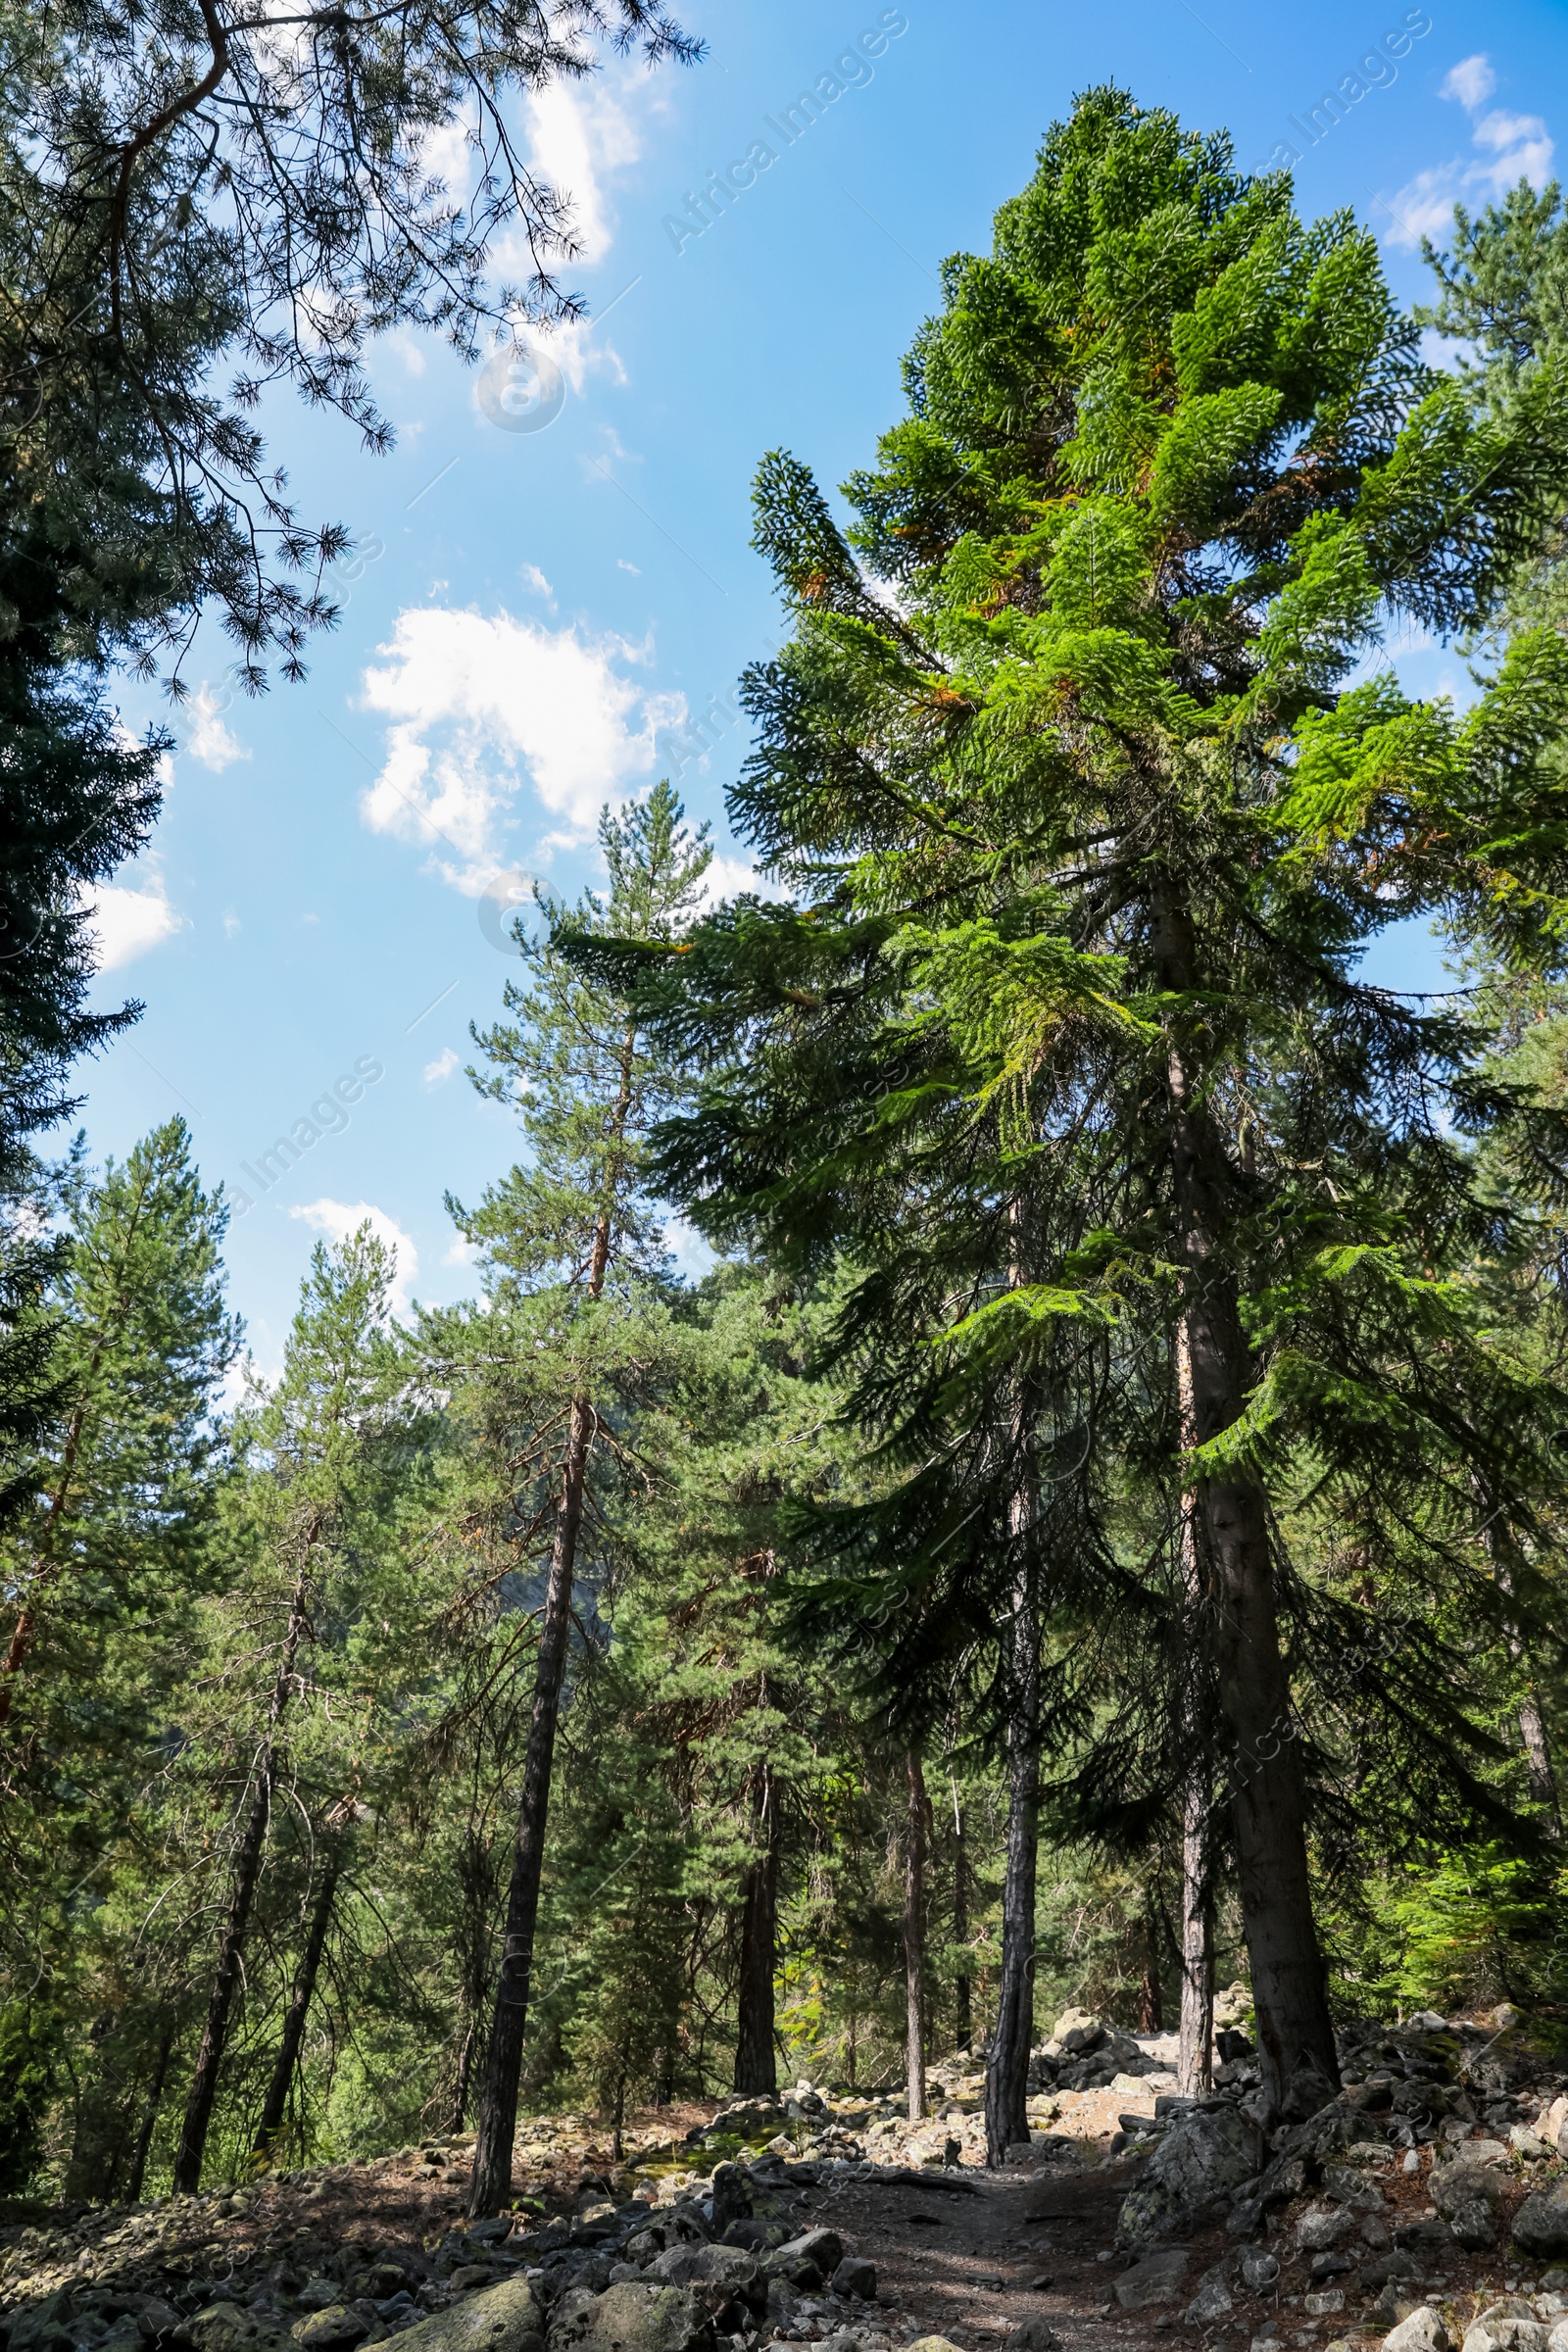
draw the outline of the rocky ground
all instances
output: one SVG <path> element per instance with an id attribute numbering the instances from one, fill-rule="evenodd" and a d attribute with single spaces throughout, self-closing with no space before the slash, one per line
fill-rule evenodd
<path id="1" fill-rule="evenodd" d="M 533 2118 L 518 2131 L 514 2210 L 468 2228 L 463 2214 L 470 2141 L 428 2141 L 392 2155 L 130 2209 L 0 2208 L 0 2352 L 352 2352 L 407 2335 L 397 2352 L 755 2352 L 765 2343 L 828 2343 L 831 2351 L 1078 2352 L 1079 2346 L 1152 2345 L 1170 2333 L 1208 2352 L 1568 2352 L 1568 2084 L 1511 2013 L 1450 2024 L 1433 2016 L 1346 2035 L 1339 2093 L 1318 2077 L 1293 2082 L 1283 2121 L 1266 2112 L 1244 2035 L 1227 2025 L 1214 2096 L 1199 2104 L 1174 2095 L 1171 2048 L 1069 2012 L 1032 2064 L 1031 2135 L 1004 2170 L 983 2170 L 982 2079 L 965 2061 L 933 2071 L 930 2120 L 912 2129 L 892 2097 L 831 2096 L 803 2082 L 785 2102 L 737 2101 L 646 2119 L 617 2160 L 587 2119 Z"/>

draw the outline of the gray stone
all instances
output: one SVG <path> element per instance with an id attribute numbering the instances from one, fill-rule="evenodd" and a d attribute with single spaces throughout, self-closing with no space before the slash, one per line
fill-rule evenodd
<path id="1" fill-rule="evenodd" d="M 1456 2242 L 1470 2250 L 1483 2250 L 1495 2245 L 1498 2231 L 1498 2215 L 1495 2205 L 1482 2196 L 1463 2200 L 1454 2210 L 1449 2219 L 1450 2231 Z"/>
<path id="2" fill-rule="evenodd" d="M 272 2352 L 272 2348 L 288 2342 L 281 2329 L 269 2325 L 257 2316 L 228 2302 L 215 2302 L 184 2323 L 183 2332 L 196 2352 Z M 361 2326 L 360 2335 L 368 2331 L 368 2327 Z M 138 2328 L 139 2333 L 152 2332 Z"/>
<path id="3" fill-rule="evenodd" d="M 1525 2199 L 1514 2218 L 1512 2231 L 1514 2241 L 1529 2254 L 1541 2256 L 1568 2253 L 1568 2180 L 1551 2188 L 1534 2193 Z"/>
<path id="4" fill-rule="evenodd" d="M 334 2280 L 322 2275 L 316 2275 L 308 2280 L 296 2299 L 303 2310 L 310 2312 L 324 2310 L 340 2300 L 340 2288 Z"/>
<path id="5" fill-rule="evenodd" d="M 837 2268 L 844 2255 L 843 2241 L 837 2232 L 827 2229 L 813 2229 L 787 2241 L 767 2257 L 767 2269 L 792 2278 L 801 2266 L 810 2266 L 823 2278 L 830 2277 Z"/>
<path id="6" fill-rule="evenodd" d="M 715 2352 L 713 2322 L 695 2294 L 676 2286 L 627 2282 L 612 2286 L 597 2297 L 585 2289 L 570 2289 L 551 2316 L 548 2352 Z"/>
<path id="7" fill-rule="evenodd" d="M 542 2352 L 545 2319 L 541 2305 L 527 2278 L 514 2278 L 466 2297 L 402 2333 L 398 2342 L 410 2352 Z"/>
<path id="8" fill-rule="evenodd" d="M 1418 2306 L 1384 2338 L 1382 2352 L 1450 2352 L 1451 2340 L 1440 2314 L 1430 2306 Z"/>
<path id="9" fill-rule="evenodd" d="M 648 2276 L 662 2284 L 680 2286 L 711 2285 L 721 2288 L 727 2298 L 741 2298 L 759 2313 L 766 2308 L 767 2278 L 761 2264 L 754 2254 L 744 2249 L 711 2244 L 697 2247 L 676 2245 L 662 2254 L 651 2265 Z M 700 2298 L 708 2305 L 712 2299 L 706 2294 Z"/>
<path id="10" fill-rule="evenodd" d="M 1546 2352 L 1548 2329 L 1531 2317 L 1495 2314 L 1489 2312 L 1482 2315 L 1469 2328 L 1463 2340 L 1462 2352 Z"/>
<path id="11" fill-rule="evenodd" d="M 1280 2277 L 1280 2263 L 1274 2254 L 1261 2247 L 1249 2247 L 1240 2257 L 1239 2270 L 1242 2282 L 1250 2292 L 1262 2293 L 1273 2287 Z"/>
<path id="12" fill-rule="evenodd" d="M 335 2303 L 295 2324 L 290 2331 L 294 2339 L 309 2352 L 351 2352 L 370 2331 L 371 2323 L 364 2314 Z M 217 2352 L 220 2343 L 224 2347 L 239 2339 L 226 2335 L 202 2344 L 199 2352 Z"/>
<path id="13" fill-rule="evenodd" d="M 1317 2253 L 1337 2248 L 1355 2235 L 1357 2227 L 1355 2215 L 1345 2207 L 1312 2207 L 1298 2218 L 1296 2232 L 1296 2247 L 1298 2252 Z"/>
<path id="14" fill-rule="evenodd" d="M 1112 2281 L 1112 2292 L 1123 2310 L 1140 2310 L 1174 2300 L 1185 2279 L 1189 2257 L 1183 2250 L 1172 2248 L 1150 2253 Z"/>
<path id="15" fill-rule="evenodd" d="M 875 2267 L 869 2260 L 852 2255 L 843 2258 L 832 2275 L 831 2282 L 832 2290 L 841 2296 L 856 2297 L 869 2301 L 875 2300 L 877 2289 L 877 2275 Z"/>
<path id="16" fill-rule="evenodd" d="M 1220 2267 L 1214 2267 L 1200 2279 L 1197 2294 L 1181 2315 L 1183 2325 L 1191 2327 L 1205 2327 L 1229 2313 L 1234 2307 L 1234 2300 Z"/>
<path id="17" fill-rule="evenodd" d="M 1446 2219 L 1452 2219 L 1460 2209 L 1481 2200 L 1494 2209 L 1501 2203 L 1501 2183 L 1495 2172 L 1487 2165 L 1473 2165 L 1461 2159 L 1447 2165 L 1434 2168 L 1430 2176 L 1429 2188 L 1432 2202 Z"/>
<path id="18" fill-rule="evenodd" d="M 1236 2188 L 1258 2174 L 1264 2153 L 1262 2135 L 1254 2123 L 1231 2106 L 1193 2109 L 1175 2119 L 1149 2162 L 1142 2184 L 1128 2195 L 1120 2211 L 1119 2233 L 1125 2242 L 1145 2242 L 1163 2232 L 1220 2191 Z"/>

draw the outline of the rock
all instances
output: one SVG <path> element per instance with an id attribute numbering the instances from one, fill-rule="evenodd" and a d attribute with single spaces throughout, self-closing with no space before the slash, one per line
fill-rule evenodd
<path id="1" fill-rule="evenodd" d="M 1338 2247 L 1355 2234 L 1356 2223 L 1353 2213 L 1345 2207 L 1330 2208 L 1313 2207 L 1300 2216 L 1296 2230 L 1296 2245 L 1298 2252 L 1318 2253 Z"/>
<path id="2" fill-rule="evenodd" d="M 1485 2198 L 1478 2197 L 1465 2200 L 1456 2207 L 1450 2217 L 1449 2228 L 1455 2241 L 1470 2250 L 1484 2250 L 1496 2244 L 1498 2218 L 1496 2208 Z"/>
<path id="3" fill-rule="evenodd" d="M 877 2290 L 877 2274 L 874 2266 L 869 2260 L 852 2255 L 843 2258 L 831 2278 L 832 2291 L 841 2296 L 858 2298 L 874 2302 Z"/>
<path id="4" fill-rule="evenodd" d="M 625 2282 L 612 2286 L 596 2298 L 588 2289 L 569 2289 L 551 2316 L 548 2352 L 714 2352 L 715 2339 L 712 2320 L 694 2293 L 674 2286 Z"/>
<path id="5" fill-rule="evenodd" d="M 1255 2124 L 1232 2106 L 1195 2108 L 1174 2120 L 1149 2163 L 1142 2184 L 1128 2195 L 1120 2211 L 1119 2233 L 1124 2241 L 1136 2243 L 1154 2237 L 1222 2190 L 1234 2188 L 1257 2175 L 1263 2154 L 1262 2135 Z"/>
<path id="6" fill-rule="evenodd" d="M 227 2302 L 215 2302 L 184 2323 L 183 2332 L 196 2352 L 260 2352 L 286 2342 L 286 2336 L 260 2322 L 256 2316 Z M 173 2314 L 170 2315 L 172 2326 L 179 2325 Z M 368 2332 L 368 2325 L 360 2329 L 361 2334 Z"/>
<path id="7" fill-rule="evenodd" d="M 1559 2320 L 1550 2329 L 1547 2338 L 1547 2352 L 1568 2352 L 1568 2320 Z"/>
<path id="8" fill-rule="evenodd" d="M 295 2324 L 290 2330 L 292 2337 L 309 2352 L 351 2352 L 370 2331 L 371 2323 L 364 2314 L 335 2303 Z"/>
<path id="9" fill-rule="evenodd" d="M 1004 2339 L 1004 2352 L 1060 2352 L 1061 2340 L 1055 2330 L 1044 2320 L 1035 2319 L 1023 2322 L 1010 2329 Z M 945 2339 L 923 2339 L 928 2343 Z"/>
<path id="10" fill-rule="evenodd" d="M 498 2274 L 494 2266 L 480 2263 L 460 2265 L 451 2273 L 449 2282 L 454 2292 L 465 2293 L 487 2286 L 495 2282 Z"/>
<path id="11" fill-rule="evenodd" d="M 767 2307 L 767 2277 L 756 2255 L 744 2249 L 718 2245 L 677 2246 L 666 2250 L 654 2261 L 648 2275 L 658 2283 L 678 2286 L 713 2285 L 722 2288 L 724 2301 L 738 2297 L 760 2313 Z M 710 2307 L 712 2298 L 704 2295 L 699 2298 Z"/>
<path id="12" fill-rule="evenodd" d="M 1532 2317 L 1500 2316 L 1491 2312 L 1483 2314 L 1469 2328 L 1463 2340 L 1462 2352 L 1546 2352 L 1548 2330 Z"/>
<path id="13" fill-rule="evenodd" d="M 1234 2309 L 1234 2300 L 1220 2267 L 1216 2266 L 1200 2280 L 1198 2293 L 1181 2315 L 1183 2326 L 1205 2327 Z"/>
<path id="14" fill-rule="evenodd" d="M 1418 2306 L 1383 2339 L 1382 2352 L 1450 2352 L 1451 2339 L 1439 2313 L 1430 2306 Z"/>
<path id="15" fill-rule="evenodd" d="M 720 2235 L 734 2222 L 750 2218 L 753 2212 L 749 2178 L 738 2165 L 722 2162 L 713 2170 L 711 2190 L 712 2222 L 715 2234 Z"/>
<path id="16" fill-rule="evenodd" d="M 1282 2118 L 1289 2123 L 1303 2123 L 1334 2102 L 1338 2095 L 1336 2086 L 1324 2070 L 1314 2060 L 1304 2059 L 1289 2076 L 1281 2105 Z"/>
<path id="17" fill-rule="evenodd" d="M 1451 2219 L 1463 2207 L 1481 2200 L 1494 2210 L 1501 2202 L 1501 2185 L 1495 2171 L 1485 2165 L 1474 2165 L 1461 2158 L 1448 2165 L 1434 2168 L 1430 2177 L 1429 2185 L 1432 2202 L 1445 2218 Z"/>
<path id="18" fill-rule="evenodd" d="M 514 2278 L 468 2296 L 400 2334 L 398 2343 L 412 2352 L 542 2352 L 545 2320 L 543 2310 L 527 2278 Z"/>
<path id="19" fill-rule="evenodd" d="M 321 2275 L 310 2278 L 296 2299 L 304 2311 L 311 2312 L 320 2311 L 339 2302 L 341 2291 L 337 2282 Z"/>
<path id="20" fill-rule="evenodd" d="M 1536 2192 L 1527 2197 L 1514 2217 L 1512 2231 L 1514 2242 L 1529 2254 L 1540 2256 L 1568 2253 L 1568 2180 L 1549 2189 Z"/>
<path id="21" fill-rule="evenodd" d="M 830 2229 L 820 2228 L 808 2230 L 785 2242 L 777 2248 L 770 2261 L 779 2263 L 796 2259 L 812 2262 L 825 2276 L 830 2276 L 842 2259 L 845 2250 L 840 2235 Z"/>
<path id="22" fill-rule="evenodd" d="M 1063 2052 L 1078 2054 L 1096 2047 L 1104 2035 L 1105 2029 L 1102 2020 L 1091 2013 L 1070 2008 L 1056 2019 L 1052 2037 Z"/>
<path id="23" fill-rule="evenodd" d="M 960 2352 L 960 2348 L 956 2346 L 949 2339 L 940 2335 L 928 2335 L 916 2339 L 906 2348 L 906 2352 Z"/>
<path id="24" fill-rule="evenodd" d="M 1260 2247 L 1250 2247 L 1241 2255 L 1239 2267 L 1242 2282 L 1250 2292 L 1264 2293 L 1276 2283 L 1280 2276 L 1280 2264 L 1275 2255 Z"/>
<path id="25" fill-rule="evenodd" d="M 1341 2313 L 1345 2308 L 1345 2291 L 1339 2288 L 1326 2288 L 1319 2291 L 1307 2293 L 1303 2298 L 1303 2309 L 1308 2317 L 1321 2317 Z"/>
<path id="26" fill-rule="evenodd" d="M 1162 2249 L 1146 2256 L 1112 2281 L 1112 2292 L 1123 2310 L 1140 2310 L 1173 2300 L 1183 2282 L 1189 2260 L 1188 2254 L 1180 2249 Z"/>

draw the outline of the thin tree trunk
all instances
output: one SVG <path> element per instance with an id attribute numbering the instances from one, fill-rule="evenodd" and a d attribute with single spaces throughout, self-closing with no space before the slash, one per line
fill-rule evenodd
<path id="1" fill-rule="evenodd" d="M 921 1758 L 912 1747 L 906 1754 L 907 1806 L 905 1844 L 904 1932 L 906 1997 L 906 2038 L 907 2111 L 911 2125 L 925 2121 L 924 1940 L 925 1822 L 926 1796 Z"/>
<path id="2" fill-rule="evenodd" d="M 1152 1889 L 1146 1895 L 1144 1918 L 1145 1957 L 1140 1985 L 1140 2033 L 1152 2035 L 1163 2034 L 1164 2016 L 1159 1958 L 1159 1932 L 1154 1899 Z"/>
<path id="3" fill-rule="evenodd" d="M 449 2134 L 455 2137 L 465 2131 L 477 2027 L 475 2018 L 470 2013 L 460 2049 L 449 2115 Z"/>
<path id="4" fill-rule="evenodd" d="M 479 2124 L 468 2209 L 469 2218 L 494 2216 L 509 2197 L 555 1745 L 570 1625 L 572 1588 L 588 1463 L 597 1418 L 588 1395 L 574 1396 L 554 1536 L 507 1912 L 506 1930 L 480 2098 Z M 632 1101 L 635 1030 L 628 1026 L 622 1042 L 618 1095 L 606 1125 L 605 1192 L 594 1228 L 586 1289 L 590 1301 L 602 1297 L 609 1257 L 620 1153 Z"/>
<path id="5" fill-rule="evenodd" d="M 1558 1792 L 1548 1738 L 1536 1691 L 1530 1689 L 1521 1707 L 1518 1718 L 1532 1798 L 1546 1813 L 1552 1836 L 1561 1838 L 1561 1824 Z"/>
<path id="6" fill-rule="evenodd" d="M 229 1906 L 174 2163 L 172 2187 L 175 2194 L 194 2194 L 198 2188 L 235 1990 L 240 1981 L 244 1943 L 262 1862 L 276 1769 L 277 1738 L 290 1696 L 297 1649 L 307 1623 L 308 1577 L 302 1572 L 295 1583 L 284 1642 L 270 1699 L 267 1732 L 255 1768 L 255 1791 L 235 1861 Z M 320 1530 L 314 1524 L 307 1537 L 307 1551 Z"/>
<path id="7" fill-rule="evenodd" d="M 1199 1539 L 1199 1500 L 1190 1489 L 1181 1494 L 1180 1561 L 1183 1602 L 1181 1652 L 1177 1665 L 1182 1694 L 1182 1732 L 1188 1757 L 1183 1794 L 1178 2090 L 1183 2096 L 1204 2097 L 1212 2090 L 1213 1966 L 1213 1903 L 1211 1882 L 1212 1787 L 1208 1754 L 1204 1584 Z M 1179 1439 L 1184 1453 L 1197 1443 L 1193 1368 L 1186 1321 L 1177 1330 L 1175 1354 Z"/>
<path id="8" fill-rule="evenodd" d="M 1279 1638 L 1265 1494 L 1257 1482 L 1234 1473 L 1200 1480 L 1196 1489 L 1199 1540 L 1210 1592 L 1214 1686 L 1234 1782 L 1231 1829 L 1258 2030 L 1263 2087 L 1275 2107 L 1283 2105 L 1291 2078 L 1304 2060 L 1337 2085 L 1338 2062 L 1313 1911 L 1307 1852 L 1305 1789 Z M 1232 1426 L 1242 1411 L 1253 1372 L 1238 1310 L 1235 1276 L 1224 1255 L 1225 1197 L 1232 1171 L 1182 1050 L 1173 1042 L 1167 1056 L 1173 1177 L 1185 1268 L 1181 1322 L 1191 1380 L 1193 1440 L 1202 1446 Z M 1172 886 L 1156 904 L 1154 948 L 1160 985 L 1179 994 L 1196 986 L 1191 918 Z"/>
<path id="9" fill-rule="evenodd" d="M 733 2082 L 736 2091 L 772 2096 L 777 2088 L 774 1995 L 778 1853 L 777 1792 L 765 1762 L 756 1778 L 753 1795 L 753 1860 L 746 1874 L 742 1915 L 738 1992 L 737 2037 Z"/>
<path id="10" fill-rule="evenodd" d="M 1010 1721 L 1009 1807 L 1003 1910 L 999 2003 L 986 2079 L 985 2114 L 988 2165 L 1004 2165 L 1007 2148 L 1028 2139 L 1028 2069 L 1034 2026 L 1034 1971 L 1039 1797 L 1040 1653 L 1032 1560 L 1028 1548 L 1033 1497 L 1026 1489 L 1016 1494 L 1009 1511 L 1015 1551 L 1014 1580 L 1009 1635 Z"/>
<path id="11" fill-rule="evenodd" d="M 1188 2097 L 1205 2097 L 1212 2088 L 1213 1971 L 1213 1907 L 1207 1848 L 1209 1827 L 1206 1778 L 1194 1773 L 1189 1780 L 1183 1804 L 1181 1986 L 1178 2091 Z"/>
<path id="12" fill-rule="evenodd" d="M 500 1968 L 480 2099 L 479 2127 L 468 2211 L 471 2218 L 495 2215 L 509 2198 L 522 2053 L 526 2026 L 554 1752 L 570 1627 L 573 1573 L 594 1413 L 586 1395 L 574 1397 L 552 1551 Z"/>
<path id="13" fill-rule="evenodd" d="M 158 2046 L 126 2182 L 126 2202 L 133 2205 L 140 2200 L 147 2161 L 174 2041 L 174 2028 L 171 2025 L 166 2029 Z"/>
<path id="14" fill-rule="evenodd" d="M 268 2154 L 282 2126 L 323 1951 L 330 1926 L 342 1865 L 341 1851 L 334 1845 L 329 1851 L 326 1868 L 310 1925 L 258 2131 L 257 2153 Z"/>
<path id="15" fill-rule="evenodd" d="M 955 1844 L 953 1926 L 955 1947 L 960 1955 L 966 1952 L 968 1944 L 966 1836 L 956 1784 L 953 1779 Z M 956 2047 L 962 2052 L 972 2049 L 972 1982 L 968 1972 L 967 1960 L 963 1959 L 955 1982 L 956 2015 Z"/>

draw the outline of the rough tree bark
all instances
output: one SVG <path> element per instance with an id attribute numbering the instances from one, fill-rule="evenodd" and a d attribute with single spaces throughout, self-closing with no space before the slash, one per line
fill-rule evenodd
<path id="1" fill-rule="evenodd" d="M 924 1946 L 925 1838 L 926 1794 L 921 1758 L 911 1747 L 906 1758 L 907 1798 L 905 1842 L 904 1935 L 906 1997 L 906 2031 L 907 2115 L 911 2124 L 925 2121 Z"/>
<path id="2" fill-rule="evenodd" d="M 1180 1558 L 1183 1609 L 1181 1651 L 1176 1667 L 1181 1680 L 1182 1732 L 1189 1755 L 1183 1797 L 1178 2091 L 1188 2097 L 1205 2097 L 1212 2088 L 1213 1973 L 1213 1902 L 1211 1877 L 1212 1787 L 1204 1728 L 1204 1584 L 1199 1537 L 1198 1496 L 1186 1489 L 1181 1495 Z M 1186 1322 L 1177 1328 L 1175 1357 L 1179 1441 L 1184 1450 L 1196 1443 L 1193 1371 Z"/>
<path id="3" fill-rule="evenodd" d="M 755 1777 L 753 1788 L 753 1860 L 745 1876 L 739 1967 L 737 2035 L 733 2082 L 735 2091 L 772 2096 L 777 2090 L 774 1997 L 778 1859 L 778 1800 L 770 1770 L 764 1761 Z"/>
<path id="4" fill-rule="evenodd" d="M 955 1779 L 952 1783 L 954 1806 L 955 1839 L 953 1929 L 955 1947 L 961 1955 L 967 1951 L 969 1930 L 967 1912 L 967 1860 L 965 1827 Z M 956 2027 L 956 2047 L 962 2052 L 972 2049 L 972 1984 L 966 1961 L 960 1961 L 960 1971 L 955 1982 Z"/>
<path id="5" fill-rule="evenodd" d="M 1199 1540 L 1210 1595 L 1211 1662 L 1232 1785 L 1231 1827 L 1257 2025 L 1263 2088 L 1274 2105 L 1283 2105 L 1291 2077 L 1304 2060 L 1338 2084 L 1338 2063 L 1312 1904 L 1307 1853 L 1305 1790 L 1279 1637 L 1265 1495 L 1256 1481 L 1233 1475 L 1200 1480 L 1195 1490 Z M 1236 1282 L 1225 1251 L 1232 1171 L 1187 1053 L 1174 1038 L 1167 1053 L 1171 1167 L 1184 1271 L 1181 1328 L 1190 1370 L 1193 1442 L 1201 1446 L 1239 1419 L 1252 1378 L 1239 1308 Z M 1158 982 L 1169 993 L 1189 992 L 1198 980 L 1190 912 L 1173 885 L 1155 900 L 1153 944 Z"/>
<path id="6" fill-rule="evenodd" d="M 281 2129 L 334 1907 L 342 1867 L 341 1849 L 334 1843 L 328 1850 L 326 1867 L 312 1917 L 258 2131 L 256 2144 L 258 2155 L 268 2155 Z"/>
<path id="7" fill-rule="evenodd" d="M 174 2027 L 171 2025 L 166 2028 L 157 2048 L 146 2092 L 141 2122 L 133 2148 L 125 2187 L 126 2202 L 133 2205 L 139 2202 L 150 2149 L 174 2042 Z"/>
<path id="8" fill-rule="evenodd" d="M 276 1771 L 278 1739 L 292 1690 L 297 1649 L 308 1625 L 309 1577 L 302 1570 L 294 1584 L 284 1641 L 270 1697 L 266 1734 L 254 1767 L 254 1793 L 234 1863 L 230 1898 L 215 1977 L 174 2162 L 172 2185 L 175 2194 L 196 2194 L 235 1993 L 240 1978 L 244 1944 L 261 1868 Z M 304 1538 L 307 1554 L 320 1533 L 314 1523 Z"/>
<path id="9" fill-rule="evenodd" d="M 1032 1517 L 1032 1494 L 1024 1488 L 1015 1494 L 1008 1513 L 1015 1551 L 1008 1643 L 1009 1706 L 1009 1800 L 998 2011 L 986 2075 L 985 2112 L 988 2165 L 1003 2165 L 1007 2147 L 1028 2139 L 1028 2067 L 1033 2032 L 1039 1788 L 1040 1652 L 1033 1567 L 1026 1541 Z"/>
<path id="10" fill-rule="evenodd" d="M 590 1397 L 581 1392 L 573 1397 L 555 1526 L 501 1961 L 480 2098 L 479 2123 L 468 2209 L 470 2218 L 494 2216 L 510 2196 L 515 2124 L 560 1701 L 569 1640 L 573 1576 L 589 1457 L 597 1420 Z M 619 1094 L 607 1122 L 607 1170 L 614 1166 L 631 1107 L 635 1033 L 628 1029 L 621 1053 Z M 612 1179 L 607 1179 L 606 1196 L 595 1222 L 585 1294 L 590 1300 L 601 1298 L 609 1262 L 613 1204 Z"/>

